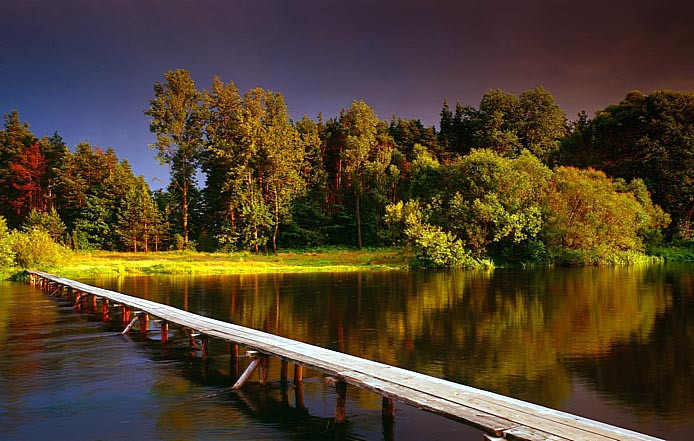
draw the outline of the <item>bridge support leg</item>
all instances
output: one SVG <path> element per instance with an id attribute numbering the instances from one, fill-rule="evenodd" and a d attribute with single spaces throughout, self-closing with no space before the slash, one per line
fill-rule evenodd
<path id="1" fill-rule="evenodd" d="M 96 313 L 97 309 L 97 297 L 93 295 L 92 295 L 90 299 L 91 301 L 91 311 L 94 313 Z"/>
<path id="2" fill-rule="evenodd" d="M 303 374 L 303 366 L 296 364 L 295 363 L 294 370 L 294 382 L 295 384 L 300 383 L 302 382 Z"/>
<path id="3" fill-rule="evenodd" d="M 281 360 L 280 381 L 282 385 L 286 385 L 287 381 L 287 377 L 288 363 L 286 360 Z"/>
<path id="4" fill-rule="evenodd" d="M 108 299 L 104 298 L 102 298 L 102 318 L 104 322 L 107 322 L 109 318 L 109 303 Z"/>
<path id="5" fill-rule="evenodd" d="M 384 441 L 392 441 L 395 439 L 394 434 L 394 430 L 395 422 L 393 400 L 390 398 L 384 396 L 382 399 L 382 425 L 383 435 Z"/>
<path id="6" fill-rule="evenodd" d="M 162 321 L 161 326 L 161 342 L 164 343 L 168 342 L 168 337 L 169 327 L 168 322 Z"/>
<path id="7" fill-rule="evenodd" d="M 346 402 L 346 390 L 347 384 L 342 381 L 337 381 L 335 385 L 336 389 L 337 396 L 336 398 L 335 415 L 334 419 L 335 423 L 344 423 L 346 420 L 345 416 Z"/>
<path id="8" fill-rule="evenodd" d="M 257 368 L 261 361 L 259 357 L 255 357 L 248 367 L 231 389 L 238 389 L 242 387 L 247 381 L 250 377 L 256 368 Z"/>
<path id="9" fill-rule="evenodd" d="M 298 381 L 300 382 L 295 382 L 295 407 L 298 409 L 304 409 L 306 408 L 304 400 L 303 381 Z"/>
<path id="10" fill-rule="evenodd" d="M 392 398 L 386 397 L 384 396 L 382 399 L 382 417 L 385 419 L 393 419 L 394 415 L 394 404 Z"/>
<path id="11" fill-rule="evenodd" d="M 140 319 L 139 314 L 135 314 L 135 315 L 122 332 L 122 336 L 123 335 L 127 334 L 135 323 L 136 322 Z M 128 317 L 129 315 L 129 310 L 128 312 Z"/>
<path id="12" fill-rule="evenodd" d="M 201 351 L 201 356 L 203 359 L 207 359 L 208 355 L 208 343 L 209 341 L 208 336 L 204 335 L 200 336 L 201 343 L 200 347 Z"/>
<path id="13" fill-rule="evenodd" d="M 122 323 L 125 325 L 129 323 L 130 321 L 130 309 L 127 307 L 123 305 L 121 306 L 122 312 Z"/>
<path id="14" fill-rule="evenodd" d="M 144 334 L 147 333 L 148 329 L 149 320 L 148 318 L 148 314 L 143 312 L 144 313 L 138 314 L 139 318 L 139 331 Z"/>
<path id="15" fill-rule="evenodd" d="M 260 384 L 263 386 L 267 385 L 268 372 L 269 364 L 269 356 L 264 355 L 260 355 Z"/>

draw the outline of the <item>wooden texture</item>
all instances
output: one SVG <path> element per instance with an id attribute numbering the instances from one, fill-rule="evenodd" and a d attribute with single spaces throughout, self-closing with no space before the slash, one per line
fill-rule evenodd
<path id="1" fill-rule="evenodd" d="M 38 286 L 47 286 L 47 282 L 56 283 L 72 290 L 96 295 L 183 327 L 197 330 L 202 335 L 222 339 L 258 352 L 263 355 L 271 355 L 295 364 L 294 383 L 300 386 L 304 367 L 316 370 L 337 379 L 339 383 L 348 384 L 375 392 L 390 400 L 398 401 L 477 427 L 493 437 L 517 440 L 593 440 L 600 441 L 628 439 L 645 441 L 657 438 L 501 395 L 327 349 L 195 314 L 166 305 L 91 286 L 45 273 L 30 270 L 29 275 L 38 277 Z M 261 360 L 257 357 L 236 384 L 244 383 Z M 297 387 L 297 402 L 303 402 L 303 392 Z"/>
<path id="2" fill-rule="evenodd" d="M 254 358 L 252 362 L 250 363 L 248 367 L 234 385 L 231 389 L 240 389 L 247 381 L 260 363 L 261 359 L 259 358 Z"/>
<path id="3" fill-rule="evenodd" d="M 335 415 L 334 419 L 336 423 L 344 423 L 346 420 L 346 397 L 347 383 L 338 380 L 335 384 L 336 394 L 336 398 Z"/>

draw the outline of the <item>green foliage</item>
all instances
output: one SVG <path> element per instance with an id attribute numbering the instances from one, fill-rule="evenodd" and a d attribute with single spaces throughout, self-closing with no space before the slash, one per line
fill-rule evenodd
<path id="1" fill-rule="evenodd" d="M 48 266 L 57 264 L 66 255 L 67 251 L 63 247 L 56 243 L 46 231 L 37 228 L 26 231 L 11 231 L 10 236 L 13 250 L 15 254 L 16 263 L 23 268 L 31 269 L 42 268 Z"/>
<path id="2" fill-rule="evenodd" d="M 638 91 L 630 92 L 622 102 L 597 112 L 592 120 L 579 121 L 571 135 L 564 140 L 561 149 L 561 160 L 563 164 L 585 168 L 590 167 L 602 170 L 612 177 L 630 180 L 637 178 L 642 179 L 653 196 L 653 201 L 673 216 L 672 233 L 683 232 L 690 235 L 694 224 L 694 120 L 694 93 L 662 90 L 645 95 Z"/>
<path id="3" fill-rule="evenodd" d="M 392 153 L 392 142 L 386 132 L 385 127 L 381 127 L 377 116 L 371 107 L 362 101 L 354 101 L 349 111 L 343 114 L 340 120 L 340 130 L 344 138 L 344 148 L 341 157 L 345 165 L 345 178 L 349 185 L 349 192 L 354 201 L 354 214 L 356 222 L 357 248 L 362 249 L 362 197 L 370 192 L 377 208 L 384 207 L 383 200 L 387 185 L 387 172 Z"/>
<path id="4" fill-rule="evenodd" d="M 12 241 L 10 233 L 7 227 L 6 221 L 4 217 L 0 216 L 0 268 L 5 268 L 13 266 L 15 262 L 15 252 L 12 246 Z"/>
<path id="5" fill-rule="evenodd" d="M 465 250 L 462 242 L 451 233 L 445 231 L 440 227 L 431 225 L 425 222 L 424 215 L 418 203 L 411 201 L 406 203 L 400 202 L 389 205 L 386 209 L 386 222 L 396 231 L 401 228 L 406 241 L 413 247 L 415 257 L 411 264 L 416 267 L 431 268 L 454 267 L 476 268 L 482 266 L 482 262 L 472 257 L 470 253 Z"/>
<path id="6" fill-rule="evenodd" d="M 247 246 L 256 250 L 270 241 L 275 252 L 280 225 L 290 223 L 293 201 L 306 193 L 306 179 L 304 167 L 308 152 L 310 161 L 319 161 L 315 156 L 319 141 L 317 129 L 306 117 L 301 122 L 301 132 L 292 124 L 282 94 L 255 88 L 241 96 L 233 83 L 224 84 L 216 77 L 213 83 L 212 92 L 205 95 L 207 143 L 202 156 L 202 167 L 207 176 L 207 188 L 205 192 L 208 205 L 207 216 L 214 236 L 222 247 L 230 249 Z"/>
<path id="7" fill-rule="evenodd" d="M 162 232 L 161 217 L 158 208 L 151 196 L 147 185 L 142 177 L 138 180 L 138 184 L 127 193 L 124 201 L 124 205 L 118 216 L 117 231 L 127 248 L 137 252 L 139 243 L 141 250 L 146 252 L 150 250 L 150 244 L 158 246 Z"/>
<path id="8" fill-rule="evenodd" d="M 53 209 L 49 212 L 44 212 L 36 210 L 32 210 L 27 217 L 22 227 L 24 231 L 29 231 L 36 228 L 46 231 L 55 242 L 59 241 L 66 231 L 66 227 L 55 209 Z"/>
<path id="9" fill-rule="evenodd" d="M 478 108 L 456 105 L 455 114 L 452 113 L 445 102 L 441 115 L 441 132 L 439 137 L 448 148 L 462 154 L 468 153 L 472 149 L 489 149 L 503 156 L 517 157 L 523 150 L 527 150 L 545 163 L 550 161 L 558 151 L 561 139 L 566 135 L 566 117 L 560 107 L 555 103 L 552 94 L 541 87 L 523 92 L 519 97 L 499 90 L 491 90 L 482 97 Z"/>
<path id="10" fill-rule="evenodd" d="M 182 221 L 184 241 L 187 247 L 189 239 L 189 190 L 195 187 L 195 176 L 202 146 L 204 115 L 205 110 L 202 104 L 202 95 L 197 89 L 188 71 L 179 69 L 165 73 L 166 84 L 154 83 L 154 97 L 150 102 L 150 107 L 144 113 L 150 117 L 150 131 L 156 134 L 156 141 L 151 147 L 157 150 L 157 159 L 162 163 L 170 164 L 173 183 L 180 189 L 180 213 Z"/>
<path id="11" fill-rule="evenodd" d="M 503 157 L 490 150 L 475 150 L 457 161 L 443 165 L 431 163 L 418 169 L 413 178 L 412 195 L 430 203 L 421 206 L 412 202 L 394 204 L 389 207 L 386 217 L 389 226 L 387 239 L 393 242 L 401 241 L 404 234 L 410 241 L 415 237 L 424 238 L 420 249 L 429 251 L 432 244 L 441 243 L 456 251 L 456 240 L 460 241 L 463 248 L 476 257 L 492 255 L 506 262 L 527 265 L 556 262 L 560 264 L 633 262 L 644 251 L 644 241 L 657 244 L 660 230 L 668 225 L 669 218 L 651 199 L 642 181 L 613 181 L 600 172 L 561 167 L 553 172 L 527 151 L 515 159 Z M 407 224 L 408 213 L 416 210 L 421 221 Z M 421 225 L 420 230 L 412 229 L 412 225 Z M 447 260 L 445 255 L 437 261 Z"/>
<path id="12" fill-rule="evenodd" d="M 431 201 L 432 213 L 430 219 L 437 225 L 459 237 L 467 249 L 477 256 L 485 255 L 490 249 L 498 254 L 509 254 L 503 250 L 536 237 L 542 224 L 541 200 L 552 172 L 527 151 L 515 159 L 506 158 L 490 150 L 476 150 L 457 161 L 437 168 L 434 164 L 421 168 L 413 178 L 413 197 Z"/>
<path id="13" fill-rule="evenodd" d="M 622 182 L 615 183 L 603 173 L 595 170 L 581 170 L 570 167 L 560 167 L 555 172 L 550 185 L 545 204 L 547 219 L 543 227 L 542 236 L 551 254 L 557 256 L 560 261 L 571 263 L 576 255 L 588 263 L 604 263 L 627 260 L 620 252 L 640 252 L 644 250 L 643 238 L 650 231 L 654 231 L 667 225 L 668 218 L 642 193 L 638 197 Z M 638 191 L 642 190 L 642 184 L 637 182 L 630 186 Z"/>
<path id="14" fill-rule="evenodd" d="M 173 237 L 173 249 L 176 251 L 183 251 L 185 248 L 185 244 L 184 239 L 182 235 L 178 233 L 175 233 Z"/>

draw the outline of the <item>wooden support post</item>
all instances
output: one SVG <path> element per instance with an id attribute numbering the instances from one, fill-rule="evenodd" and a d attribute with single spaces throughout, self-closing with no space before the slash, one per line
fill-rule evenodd
<path id="1" fill-rule="evenodd" d="M 149 321 L 147 313 L 141 312 L 143 313 L 137 314 L 139 318 L 139 329 L 140 333 L 147 333 Z"/>
<path id="2" fill-rule="evenodd" d="M 200 338 L 201 343 L 200 345 L 201 355 L 203 359 L 207 359 L 208 355 L 208 342 L 209 340 L 207 335 L 201 335 Z"/>
<path id="3" fill-rule="evenodd" d="M 79 311 L 81 308 L 82 297 L 82 293 L 78 291 L 76 291 L 76 295 L 73 308 L 77 309 Z"/>
<path id="4" fill-rule="evenodd" d="M 299 381 L 298 383 L 295 383 L 295 407 L 298 409 L 305 409 L 306 407 L 304 401 L 304 399 L 303 382 Z"/>
<path id="5" fill-rule="evenodd" d="M 139 318 L 138 316 L 135 316 L 128 324 L 124 330 L 122 331 L 122 335 L 123 335 L 127 334 L 135 323 Z"/>
<path id="6" fill-rule="evenodd" d="M 265 355 L 261 355 L 259 356 L 260 360 L 260 384 L 263 386 L 267 385 L 268 372 L 269 364 L 269 356 Z"/>
<path id="7" fill-rule="evenodd" d="M 347 420 L 345 419 L 346 397 L 346 388 L 347 384 L 343 381 L 337 381 L 335 385 L 337 395 L 336 400 L 335 413 L 335 417 L 334 419 L 335 423 L 343 423 Z"/>
<path id="8" fill-rule="evenodd" d="M 303 366 L 299 365 L 300 364 L 295 364 L 294 369 L 294 383 L 300 383 L 302 382 L 303 374 Z"/>
<path id="9" fill-rule="evenodd" d="M 383 396 L 382 424 L 383 441 L 394 441 L 395 437 L 394 432 L 395 421 L 393 403 L 392 399 Z"/>
<path id="10" fill-rule="evenodd" d="M 161 326 L 161 342 L 164 343 L 168 342 L 168 335 L 169 327 L 168 322 L 164 321 L 162 321 Z"/>
<path id="11" fill-rule="evenodd" d="M 128 324 L 130 321 L 130 309 L 124 305 L 121 306 L 122 310 L 122 323 L 124 324 Z"/>
<path id="12" fill-rule="evenodd" d="M 106 323 L 109 319 L 109 303 L 108 299 L 104 298 L 102 298 L 102 320 Z"/>
<path id="13" fill-rule="evenodd" d="M 287 381 L 287 376 L 288 364 L 287 360 L 282 359 L 284 360 L 281 360 L 280 381 L 282 385 L 286 385 Z"/>
<path id="14" fill-rule="evenodd" d="M 256 357 L 253 360 L 232 388 L 233 389 L 238 389 L 242 387 L 250 377 L 253 372 L 258 366 L 260 363 L 260 358 Z"/>
<path id="15" fill-rule="evenodd" d="M 91 301 L 91 308 L 92 312 L 96 313 L 97 309 L 97 296 L 93 295 L 92 295 L 90 299 Z"/>
<path id="16" fill-rule="evenodd" d="M 385 396 L 382 399 L 382 417 L 385 419 L 393 419 L 394 417 L 394 406 L 393 399 Z"/>

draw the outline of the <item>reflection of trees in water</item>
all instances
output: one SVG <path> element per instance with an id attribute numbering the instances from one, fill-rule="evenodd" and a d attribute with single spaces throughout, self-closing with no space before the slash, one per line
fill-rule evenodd
<path id="1" fill-rule="evenodd" d="M 660 265 L 546 270 L 497 270 L 493 272 L 377 272 L 337 274 L 253 275 L 196 278 L 158 277 L 147 283 L 148 298 L 182 306 L 184 286 L 189 286 L 188 310 L 326 347 L 556 407 L 570 394 L 571 381 L 567 366 L 579 366 L 602 391 L 635 388 L 629 377 L 660 376 L 638 387 L 652 394 L 660 393 L 666 378 L 674 391 L 676 384 L 690 384 L 692 380 L 683 366 L 692 354 L 691 311 L 682 301 L 683 296 L 691 296 L 691 271 L 664 271 Z M 597 368 L 614 370 L 614 376 L 609 385 L 603 385 Z M 637 346 L 653 364 L 636 362 L 632 350 Z M 126 292 L 136 292 L 137 279 L 126 279 Z M 628 396 L 630 401 L 646 407 L 651 401 Z M 677 342 L 690 342 L 687 349 L 677 348 Z M 629 371 L 629 375 L 619 375 L 620 370 Z M 669 364 L 660 360 L 677 360 Z"/>
<path id="2" fill-rule="evenodd" d="M 649 341 L 635 340 L 619 342 L 612 346 L 609 356 L 593 360 L 577 360 L 570 368 L 589 379 L 601 391 L 606 392 L 622 403 L 638 411 L 648 412 L 654 410 L 659 414 L 679 420 L 684 416 L 694 414 L 694 319 L 694 268 L 690 267 L 667 267 L 662 271 L 649 271 L 646 275 L 652 283 L 664 285 L 672 298 L 672 304 L 665 314 L 657 315 Z"/>

